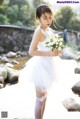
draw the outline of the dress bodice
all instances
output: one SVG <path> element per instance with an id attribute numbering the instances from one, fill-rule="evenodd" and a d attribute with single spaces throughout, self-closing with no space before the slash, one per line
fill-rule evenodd
<path id="1" fill-rule="evenodd" d="M 42 28 L 41 31 L 45 36 L 45 39 L 43 41 L 39 42 L 37 47 L 39 51 L 50 51 L 51 49 L 46 47 L 46 42 L 49 38 L 50 40 L 50 37 L 54 34 L 52 29 L 48 27 L 48 28 L 44 30 Z"/>

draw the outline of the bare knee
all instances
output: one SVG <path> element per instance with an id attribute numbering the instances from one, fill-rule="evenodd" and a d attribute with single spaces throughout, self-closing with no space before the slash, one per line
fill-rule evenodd
<path id="1" fill-rule="evenodd" d="M 42 103 L 44 103 L 46 101 L 47 95 L 47 91 L 46 90 L 44 91 L 37 88 L 36 89 L 36 96 L 37 100 L 41 102 Z"/>

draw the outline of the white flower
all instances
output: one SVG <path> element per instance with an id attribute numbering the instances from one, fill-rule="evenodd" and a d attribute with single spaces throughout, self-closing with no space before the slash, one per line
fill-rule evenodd
<path id="1" fill-rule="evenodd" d="M 52 36 L 51 37 L 47 42 L 46 40 L 46 47 L 50 48 L 53 52 L 54 49 L 62 49 L 64 47 L 63 42 L 63 38 L 62 38 L 57 34 L 55 34 Z"/>

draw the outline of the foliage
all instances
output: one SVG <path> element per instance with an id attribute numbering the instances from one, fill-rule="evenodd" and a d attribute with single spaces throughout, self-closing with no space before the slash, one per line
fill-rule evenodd
<path id="1" fill-rule="evenodd" d="M 23 5 L 27 4 L 28 6 L 28 4 L 27 0 L 10 0 L 9 3 L 10 6 L 14 5 L 18 5 L 20 7 Z"/>
<path id="2" fill-rule="evenodd" d="M 75 17 L 71 19 L 67 26 L 69 29 L 75 29 L 75 30 L 80 32 L 80 17 L 79 19 Z"/>
<path id="3" fill-rule="evenodd" d="M 23 23 L 20 21 L 16 21 L 18 22 L 14 22 L 14 25 L 21 26 L 23 26 Z"/>
<path id="4" fill-rule="evenodd" d="M 39 6 L 39 5 L 44 3 L 43 0 L 33 0 L 33 5 L 35 9 Z"/>
<path id="5" fill-rule="evenodd" d="M 61 7 L 60 11 L 56 13 L 55 18 L 58 24 L 64 28 L 62 29 L 65 29 L 70 28 L 68 29 L 72 28 L 72 29 L 80 31 L 80 28 L 78 26 L 80 22 L 80 21 L 77 17 L 77 15 L 70 6 L 65 6 L 67 7 Z M 54 24 L 54 23 L 53 22 L 53 24 Z M 75 24 L 74 25 L 74 23 L 75 23 Z"/>
<path id="6" fill-rule="evenodd" d="M 0 24 L 9 24 L 9 20 L 6 15 L 4 15 L 0 14 Z"/>
<path id="7" fill-rule="evenodd" d="M 0 0 L 0 5 L 2 5 L 4 1 L 5 0 Z"/>
<path id="8" fill-rule="evenodd" d="M 33 7 L 30 6 L 27 0 L 8 0 L 6 3 L 6 0 L 4 0 L 4 4 L 0 6 L 0 14 L 2 15 L 0 21 L 1 24 L 6 24 L 4 23 L 8 24 L 6 23 L 10 24 L 22 26 L 30 26 L 30 27 L 34 25 L 35 19 L 34 12 L 35 12 L 33 8 Z M 4 18 L 3 22 L 2 20 L 2 16 L 4 16 L 3 20 Z M 8 22 L 6 22 L 6 19 L 7 19 Z M 4 21 L 5 19 L 5 23 Z M 5 17 L 6 15 L 6 18 Z"/>
<path id="9" fill-rule="evenodd" d="M 4 15 L 2 14 L 4 14 L 5 16 L 6 12 L 7 7 L 2 5 L 0 5 L 0 14 Z"/>
<path id="10" fill-rule="evenodd" d="M 28 1 L 29 0 L 0 0 L 0 24 L 10 24 L 22 26 L 33 27 L 34 29 L 36 25 L 35 12 L 35 11 L 38 5 L 45 3 L 45 2 L 42 1 L 44 0 L 33 0 L 31 5 Z M 65 29 L 67 28 L 76 30 L 80 31 L 80 26 L 79 28 L 80 23 L 80 19 L 78 19 L 76 13 L 74 13 L 73 9 L 69 6 L 65 6 L 67 7 L 61 7 L 60 11 L 59 9 L 58 11 L 55 16 L 54 16 L 57 22 L 56 24 L 56 21 L 54 26 L 54 22 L 52 23 L 52 27 L 56 29 L 55 27 L 56 25 L 59 31 L 60 28 L 60 30 Z"/>
<path id="11" fill-rule="evenodd" d="M 6 9 L 6 14 L 7 16 L 10 20 L 10 24 L 13 24 L 17 19 L 18 10 L 18 6 L 16 5 L 11 6 L 13 7 L 8 7 L 7 11 Z"/>

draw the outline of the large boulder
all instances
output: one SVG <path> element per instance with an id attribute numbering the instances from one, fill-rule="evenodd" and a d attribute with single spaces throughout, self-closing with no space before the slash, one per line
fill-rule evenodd
<path id="1" fill-rule="evenodd" d="M 72 90 L 74 93 L 79 95 L 80 97 L 80 81 L 79 81 L 74 85 L 72 86 Z"/>
<path id="2" fill-rule="evenodd" d="M 5 87 L 4 79 L 3 76 L 0 76 L 0 89 L 4 87 Z"/>
<path id="3" fill-rule="evenodd" d="M 75 68 L 74 72 L 77 74 L 80 74 L 80 68 Z"/>
<path id="4" fill-rule="evenodd" d="M 9 85 L 14 84 L 18 83 L 18 77 L 19 71 L 9 67 L 6 65 L 0 65 L 0 88 L 2 88 L 6 86 L 6 84 L 11 84 Z"/>
<path id="5" fill-rule="evenodd" d="M 7 71 L 6 67 L 5 67 L 1 65 L 0 68 L 0 89 L 4 87 L 5 87 L 5 81 L 7 77 L 8 72 Z"/>
<path id="6" fill-rule="evenodd" d="M 4 80 L 7 78 L 7 73 L 8 75 L 7 68 L 5 66 L 1 65 L 0 68 L 0 76 L 2 76 Z"/>
<path id="7" fill-rule="evenodd" d="M 66 99 L 62 102 L 65 108 L 69 111 L 79 111 L 80 113 L 80 103 L 77 103 L 75 99 L 72 98 L 68 98 Z"/>
<path id="8" fill-rule="evenodd" d="M 9 61 L 9 60 L 6 56 L 2 56 L 4 57 L 1 57 L 1 62 L 4 63 L 10 62 Z"/>
<path id="9" fill-rule="evenodd" d="M 16 57 L 17 54 L 14 52 L 11 51 L 6 54 L 6 55 L 8 58 L 12 58 Z"/>
<path id="10" fill-rule="evenodd" d="M 18 82 L 18 77 L 19 73 L 18 70 L 17 70 L 7 67 L 7 71 L 8 73 L 6 81 L 6 83 L 13 84 L 19 83 Z"/>

